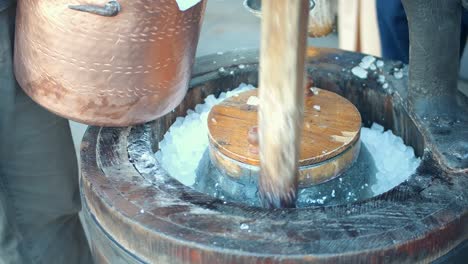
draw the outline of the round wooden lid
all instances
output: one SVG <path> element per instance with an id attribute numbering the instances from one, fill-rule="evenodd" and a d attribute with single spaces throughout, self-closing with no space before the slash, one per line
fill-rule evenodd
<path id="1" fill-rule="evenodd" d="M 360 113 L 352 103 L 335 93 L 316 88 L 310 88 L 305 91 L 305 105 L 304 122 L 302 134 L 299 165 L 304 166 L 316 164 L 337 156 L 342 153 L 356 142 L 360 137 L 361 118 Z M 212 108 L 208 117 L 209 138 L 211 147 L 228 157 L 242 163 L 259 166 L 259 156 L 257 151 L 253 151 L 248 139 L 249 130 L 257 125 L 257 115 L 258 103 L 257 90 L 251 90 L 229 98 Z"/>

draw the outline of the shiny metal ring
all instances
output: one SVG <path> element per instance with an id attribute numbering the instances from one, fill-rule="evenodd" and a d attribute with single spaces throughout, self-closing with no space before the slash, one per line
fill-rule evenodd
<path id="1" fill-rule="evenodd" d="M 69 5 L 68 7 L 71 9 L 79 11 L 86 12 L 98 15 L 109 17 L 115 16 L 121 11 L 121 7 L 119 3 L 115 0 L 112 0 L 108 2 L 103 6 L 87 5 Z"/>
<path id="2" fill-rule="evenodd" d="M 310 0 L 309 2 L 310 4 L 310 8 L 309 6 L 310 10 L 313 10 L 315 7 L 315 0 Z"/>
<path id="3" fill-rule="evenodd" d="M 250 12 L 254 14 L 259 17 L 260 17 L 261 13 L 261 0 L 244 0 L 243 4 L 246 9 Z M 314 9 L 316 4 L 315 1 L 316 0 L 309 0 L 309 9 L 312 10 Z"/>

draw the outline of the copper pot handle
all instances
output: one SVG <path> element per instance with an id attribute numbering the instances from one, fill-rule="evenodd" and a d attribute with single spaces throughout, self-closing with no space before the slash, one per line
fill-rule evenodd
<path id="1" fill-rule="evenodd" d="M 85 5 L 69 5 L 68 7 L 71 9 L 79 11 L 86 12 L 98 15 L 110 17 L 115 16 L 118 14 L 121 9 L 121 7 L 119 3 L 115 0 L 111 0 L 104 5 L 105 6 Z"/>
<path id="2" fill-rule="evenodd" d="M 309 2 L 310 6 L 310 10 L 313 10 L 315 6 L 315 0 L 310 0 Z"/>

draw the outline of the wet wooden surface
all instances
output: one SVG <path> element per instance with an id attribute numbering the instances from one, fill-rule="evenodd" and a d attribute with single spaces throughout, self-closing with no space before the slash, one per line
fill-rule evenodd
<path id="1" fill-rule="evenodd" d="M 359 141 L 361 122 L 361 118 L 357 108 L 344 98 L 332 92 L 316 88 L 307 87 L 304 92 L 305 96 L 304 123 L 302 127 L 299 162 L 299 176 L 298 181 L 300 186 L 307 186 L 313 184 L 318 184 L 331 179 L 339 175 L 353 164 L 359 153 Z M 258 105 L 252 104 L 258 101 L 257 90 L 242 92 L 239 96 L 234 96 L 213 107 L 208 116 L 208 123 L 211 159 L 220 171 L 224 172 L 229 176 L 235 178 L 258 176 L 259 163 L 258 146 L 252 145 L 247 138 L 251 128 L 258 125 L 258 119 L 257 115 Z"/>
<path id="2" fill-rule="evenodd" d="M 318 95 L 313 94 L 312 89 L 306 88 L 305 95 L 304 124 L 302 130 L 299 165 L 304 166 L 315 164 L 337 156 L 347 149 L 359 139 L 361 123 L 361 117 L 356 107 L 344 98 L 332 92 L 320 89 L 314 89 Z M 259 153 L 252 152 L 247 138 L 249 129 L 258 124 L 257 112 L 258 106 L 248 104 L 249 98 L 257 98 L 257 90 L 252 90 L 230 98 L 213 107 L 208 117 L 209 138 L 211 143 L 224 155 L 237 161 L 252 165 L 259 165 Z M 318 111 L 315 107 L 321 107 Z"/>

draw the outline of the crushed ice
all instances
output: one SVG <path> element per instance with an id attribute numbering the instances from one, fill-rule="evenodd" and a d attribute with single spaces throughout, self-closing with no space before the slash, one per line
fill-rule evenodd
<path id="1" fill-rule="evenodd" d="M 388 89 L 389 85 L 384 76 L 382 72 L 384 66 L 384 62 L 382 60 L 378 60 L 372 56 L 364 56 L 358 66 L 353 67 L 351 70 L 352 74 L 361 79 L 367 79 L 370 73 L 378 74 L 377 81 L 384 89 Z M 402 68 L 394 68 L 392 74 L 395 79 L 402 79 L 404 76 L 404 72 Z"/>
<path id="2" fill-rule="evenodd" d="M 245 223 L 243 223 L 240 225 L 240 229 L 243 230 L 248 230 L 249 229 L 249 225 Z"/>
<path id="3" fill-rule="evenodd" d="M 359 66 L 364 69 L 368 69 L 372 67 L 373 64 L 375 68 L 375 66 L 374 62 L 376 61 L 376 58 L 372 56 L 366 56 L 361 59 L 361 64 L 360 62 Z"/>
<path id="4" fill-rule="evenodd" d="M 236 89 L 223 93 L 217 98 L 213 95 L 210 95 L 205 99 L 204 104 L 197 104 L 194 110 L 188 110 L 186 117 L 178 117 L 165 135 L 163 139 L 159 144 L 159 150 L 156 154 L 156 158 L 161 162 L 163 168 L 172 176 L 184 184 L 189 186 L 194 184 L 195 180 L 195 175 L 197 167 L 208 145 L 208 133 L 207 120 L 208 114 L 212 107 L 227 98 L 248 90 L 255 89 L 250 85 L 242 84 Z"/>
<path id="5" fill-rule="evenodd" d="M 184 184 L 189 186 L 194 184 L 196 175 L 196 170 L 203 155 L 208 146 L 208 133 L 207 120 L 208 114 L 212 107 L 226 98 L 233 96 L 238 96 L 239 93 L 255 88 L 251 85 L 241 84 L 238 88 L 222 94 L 217 98 L 213 95 L 209 95 L 205 100 L 204 104 L 198 104 L 194 110 L 188 110 L 186 117 L 178 117 L 165 135 L 163 140 L 159 144 L 159 150 L 156 154 L 156 157 L 169 174 Z M 361 132 L 361 142 L 365 144 L 374 160 L 377 169 L 376 182 L 371 188 L 374 194 L 379 194 L 387 191 L 408 179 L 409 176 L 414 173 L 420 163 L 420 159 L 415 156 L 413 148 L 405 145 L 402 138 L 396 136 L 389 130 L 385 131 L 381 125 L 374 123 L 371 128 L 362 127 Z M 321 204 L 327 199 L 323 197 L 314 202 Z M 343 180 L 339 178 L 340 183 Z M 331 197 L 335 194 L 332 192 Z"/>
<path id="6" fill-rule="evenodd" d="M 256 106 L 260 105 L 259 104 L 259 98 L 256 96 L 250 96 L 247 101 L 247 105 Z"/>
<path id="7" fill-rule="evenodd" d="M 368 71 L 363 68 L 359 66 L 355 66 L 357 67 L 352 68 L 352 70 L 351 70 L 354 75 L 362 79 L 366 79 L 368 76 Z"/>
<path id="8" fill-rule="evenodd" d="M 376 65 L 378 68 L 383 68 L 384 64 L 385 63 L 381 60 L 377 60 Z"/>
<path id="9" fill-rule="evenodd" d="M 316 87 L 311 87 L 310 90 L 314 95 L 318 95 L 319 93 L 319 89 Z"/>
<path id="10" fill-rule="evenodd" d="M 403 77 L 403 71 L 404 70 L 395 68 L 394 70 L 394 74 L 393 74 L 396 79 L 402 79 Z"/>
<path id="11" fill-rule="evenodd" d="M 405 145 L 402 138 L 394 135 L 391 130 L 384 131 L 384 127 L 375 123 L 369 128 L 361 128 L 361 141 L 366 146 L 374 160 L 378 172 L 376 175 L 377 180 L 375 184 L 370 187 L 375 194 L 380 194 L 385 192 L 405 181 L 409 176 L 415 172 L 421 161 L 415 156 L 413 148 Z"/>

